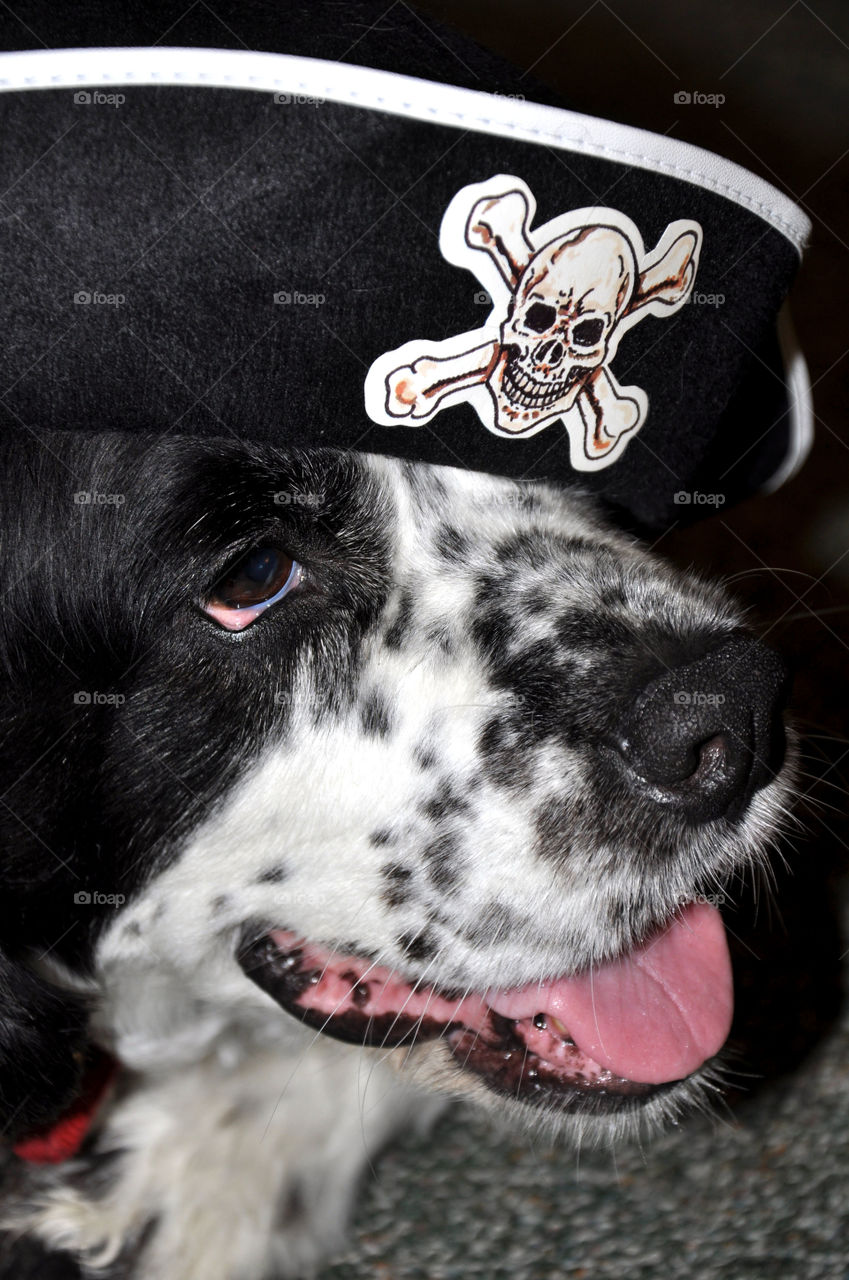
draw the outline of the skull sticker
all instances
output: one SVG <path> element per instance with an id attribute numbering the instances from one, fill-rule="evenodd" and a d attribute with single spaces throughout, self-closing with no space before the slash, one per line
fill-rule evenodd
<path id="1" fill-rule="evenodd" d="M 585 472 L 614 462 L 648 415 L 648 396 L 639 386 L 620 386 L 610 367 L 623 334 L 646 315 L 670 316 L 688 300 L 695 278 L 703 232 L 695 221 L 676 221 L 668 225 L 656 247 L 647 254 L 635 223 L 618 211 L 601 207 L 576 209 L 532 230 L 536 202 L 525 182 L 513 176 L 502 175 L 464 188 L 452 199 L 441 224 L 440 249 L 446 260 L 474 272 L 493 306 L 483 327 L 440 341 L 413 340 L 375 360 L 365 380 L 365 404 L 370 417 L 379 424 L 420 426 L 442 409 L 465 400 L 473 405 L 486 428 L 503 437 L 530 436 L 559 420 L 568 431 L 571 466 Z"/>

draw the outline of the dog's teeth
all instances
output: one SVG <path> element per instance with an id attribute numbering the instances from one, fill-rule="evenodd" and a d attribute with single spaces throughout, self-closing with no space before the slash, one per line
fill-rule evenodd
<path id="1" fill-rule="evenodd" d="M 560 1019 L 554 1016 L 548 1015 L 542 1012 L 539 1012 L 533 1016 L 533 1024 L 536 1029 L 541 1030 L 550 1030 L 556 1033 L 566 1040 L 570 1039 L 568 1031 L 566 1027 Z"/>

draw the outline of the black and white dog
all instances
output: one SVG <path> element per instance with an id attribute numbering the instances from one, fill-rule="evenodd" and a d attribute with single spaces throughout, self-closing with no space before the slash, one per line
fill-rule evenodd
<path id="1" fill-rule="evenodd" d="M 649 1127 L 710 1096 L 731 1015 L 730 969 L 719 915 L 706 900 L 751 871 L 782 824 L 793 776 L 782 720 L 786 674 L 720 589 L 676 572 L 604 522 L 582 496 L 459 470 L 329 450 L 290 452 L 233 441 L 23 432 L 2 442 L 2 911 L 0 1083 L 5 1134 L 18 1142 L 4 1169 L 2 1274 L 222 1280 L 308 1275 L 338 1246 L 361 1170 L 391 1133 L 429 1120 L 446 1094 L 472 1097 L 499 1111 L 588 1139 Z M 76 1155 L 57 1164 L 48 1144 L 72 1125 Z M 68 1114 L 82 1086 L 88 1111 Z"/>

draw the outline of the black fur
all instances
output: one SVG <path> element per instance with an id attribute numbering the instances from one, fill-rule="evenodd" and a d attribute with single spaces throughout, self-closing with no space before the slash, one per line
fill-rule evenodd
<path id="1" fill-rule="evenodd" d="M 3 1137 L 11 1139 L 50 1124 L 67 1106 L 76 1094 L 82 1069 L 88 1011 L 83 1001 L 56 989 L 41 979 L 26 965 L 0 953 L 0 1119 Z"/>
<path id="2" fill-rule="evenodd" d="M 330 700 L 345 686 L 338 676 L 357 662 L 357 639 L 380 607 L 385 589 L 385 541 L 368 480 L 355 460 L 330 453 L 253 455 L 246 447 L 88 436 L 35 437 L 23 433 L 0 441 L 5 530 L 0 549 L 3 608 L 0 612 L 0 839 L 4 853 L 0 932 L 0 1125 L 11 1136 L 55 1119 L 76 1092 L 87 1016 L 83 1000 L 56 991 L 26 964 L 43 952 L 86 971 L 95 939 L 115 906 L 74 900 L 80 894 L 129 897 L 219 798 L 272 732 L 285 733 L 287 678 L 304 646 L 312 648 Z M 254 628 L 248 642 L 233 637 L 225 672 L 220 663 L 222 633 L 198 614 L 194 602 L 234 556 L 268 536 L 277 536 L 314 572 L 311 591 Z M 286 490 L 323 494 L 318 505 L 275 504 L 274 494 Z M 266 697 L 254 698 L 256 667 L 268 670 Z M 80 702 L 79 694 L 120 697 L 123 702 Z M 104 495 L 113 501 L 78 503 L 78 493 Z M 375 702 L 372 713 L 377 732 L 385 715 Z"/>

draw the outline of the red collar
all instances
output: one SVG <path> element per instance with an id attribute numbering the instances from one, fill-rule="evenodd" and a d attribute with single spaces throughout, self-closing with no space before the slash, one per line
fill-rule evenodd
<path id="1" fill-rule="evenodd" d="M 117 1072 L 118 1061 L 103 1051 L 97 1050 L 84 1072 L 80 1092 L 71 1105 L 52 1126 L 33 1132 L 13 1145 L 14 1153 L 23 1160 L 36 1164 L 51 1164 L 60 1163 L 77 1154 L 92 1124 L 98 1109 Z"/>

